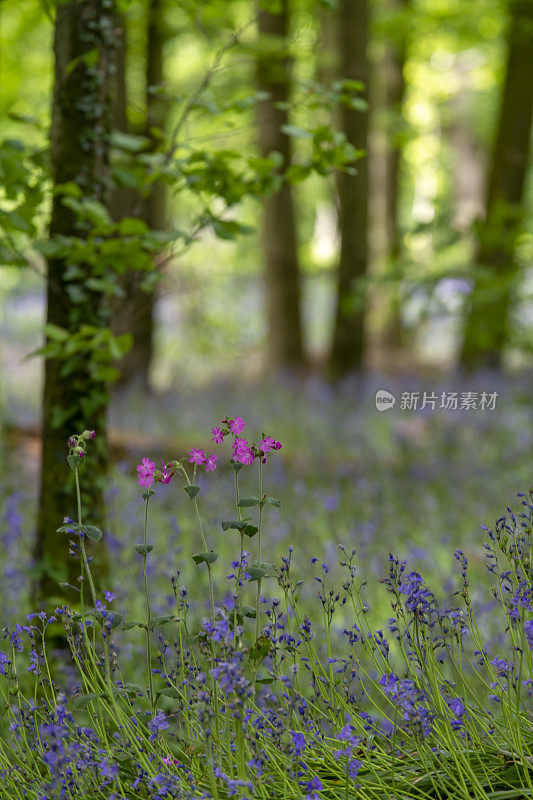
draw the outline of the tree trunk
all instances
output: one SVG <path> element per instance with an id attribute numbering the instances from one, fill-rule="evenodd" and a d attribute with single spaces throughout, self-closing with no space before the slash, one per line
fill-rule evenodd
<path id="1" fill-rule="evenodd" d="M 285 181 L 280 190 L 264 199 L 263 246 L 265 257 L 265 275 L 267 306 L 269 355 L 272 366 L 294 368 L 303 365 L 304 359 L 301 313 L 301 293 L 294 205 L 291 185 Z M 274 14 L 259 8 L 258 17 L 259 42 L 262 48 L 257 59 L 257 78 L 259 91 L 268 93 L 268 98 L 260 101 L 257 108 L 258 140 L 261 155 L 267 156 L 276 150 L 282 157 L 280 172 L 284 171 L 291 162 L 291 138 L 281 130 L 290 121 L 285 105 L 290 101 L 291 87 L 291 60 L 287 54 L 288 14 L 288 0 L 281 0 L 281 13 Z"/>
<path id="2" fill-rule="evenodd" d="M 117 387 L 135 386 L 147 391 L 150 387 L 150 369 L 153 353 L 155 291 L 145 291 L 138 286 L 142 276 L 130 274 L 124 287 L 126 294 L 115 322 L 116 334 L 127 332 L 132 333 L 133 343 L 131 348 L 124 356 L 120 364 L 121 375 Z M 152 141 L 152 148 L 157 149 L 160 140 L 158 134 L 164 127 L 168 110 L 168 105 L 161 93 L 164 76 L 163 61 L 163 49 L 166 39 L 162 16 L 163 7 L 162 0 L 151 0 L 148 7 L 147 32 L 146 89 L 146 124 L 144 134 Z M 163 230 L 165 226 L 166 195 L 164 184 L 156 182 L 145 200 L 139 204 L 138 196 L 121 216 L 128 216 L 135 208 L 152 230 Z M 119 130 L 128 131 L 125 109 L 120 122 Z"/>
<path id="3" fill-rule="evenodd" d="M 402 241 L 399 214 L 400 185 L 402 150 L 402 129 L 404 122 L 402 110 L 405 96 L 406 84 L 404 76 L 404 69 L 406 56 L 407 30 L 401 37 L 389 45 L 386 57 L 385 82 L 385 103 L 387 114 L 385 181 L 384 186 L 385 223 L 387 248 L 387 271 L 391 279 L 390 301 L 384 339 L 386 343 L 394 347 L 402 344 L 403 336 L 399 291 L 401 271 Z M 393 0 L 391 7 L 393 11 L 409 8 L 410 0 Z"/>
<path id="4" fill-rule="evenodd" d="M 341 377 L 362 366 L 365 340 L 364 333 L 366 294 L 365 280 L 367 275 L 368 257 L 367 229 L 368 225 L 368 174 L 367 157 L 357 161 L 357 174 L 340 173 L 338 179 L 339 207 L 339 221 L 341 244 L 334 336 L 330 362 L 333 377 Z M 342 77 L 368 84 L 367 35 L 367 0 L 340 0 L 338 21 Z M 348 141 L 358 149 L 368 150 L 368 115 L 343 104 L 341 111 L 342 126 Z"/>
<path id="5" fill-rule="evenodd" d="M 77 582 L 80 563 L 69 558 L 66 537 L 55 533 L 65 514 L 76 519 L 73 478 L 66 461 L 68 436 L 90 428 L 96 429 L 96 439 L 90 444 L 82 479 L 82 500 L 85 519 L 101 527 L 104 520 L 103 494 L 108 456 L 106 441 L 107 390 L 104 383 L 93 378 L 89 359 L 79 356 L 67 378 L 61 373 L 66 362 L 62 359 L 46 359 L 43 402 L 41 476 L 40 498 L 35 548 L 36 574 L 34 597 L 36 601 L 65 597 L 60 581 Z M 55 70 L 51 134 L 51 156 L 54 187 L 69 182 L 75 182 L 85 196 L 104 203 L 107 198 L 109 147 L 111 128 L 111 99 L 110 94 L 115 12 L 113 5 L 105 0 L 86 0 L 57 4 L 54 48 Z M 65 273 L 69 266 L 68 259 L 50 258 L 48 264 L 47 321 L 75 333 L 83 323 L 100 327 L 108 325 L 102 294 L 88 290 L 84 282 L 90 274 L 90 268 L 85 269 L 83 277 L 69 280 Z M 59 235 L 83 237 L 84 233 L 71 210 L 54 194 L 50 232 L 51 238 Z M 97 578 L 106 572 L 105 543 L 99 542 L 93 564 Z"/>
<path id="6" fill-rule="evenodd" d="M 519 277 L 514 255 L 515 240 L 519 227 L 529 155 L 533 109 L 533 3 L 529 0 L 519 0 L 511 4 L 512 17 L 509 30 L 508 60 L 500 112 L 490 168 L 485 205 L 485 220 L 479 227 L 477 256 L 475 260 L 480 270 L 473 289 L 468 317 L 466 323 L 461 359 L 462 365 L 467 369 L 500 367 L 509 332 L 509 317 L 514 293 Z"/>

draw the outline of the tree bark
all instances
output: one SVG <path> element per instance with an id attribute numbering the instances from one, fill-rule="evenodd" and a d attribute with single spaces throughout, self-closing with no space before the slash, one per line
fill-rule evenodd
<path id="1" fill-rule="evenodd" d="M 80 355 L 67 377 L 63 372 L 65 360 L 46 359 L 42 419 L 42 443 L 40 499 L 35 547 L 36 575 L 34 598 L 37 602 L 66 597 L 61 581 L 76 583 L 80 572 L 79 563 L 68 558 L 68 544 L 64 536 L 55 533 L 65 514 L 77 519 L 73 478 L 66 461 L 68 436 L 93 427 L 98 435 L 90 444 L 82 477 L 82 498 L 85 520 L 102 527 L 104 520 L 103 494 L 108 456 L 106 437 L 107 390 L 103 382 L 93 379 L 89 361 Z M 83 196 L 102 202 L 107 200 L 109 152 L 111 127 L 111 80 L 115 14 L 113 4 L 103 0 L 85 0 L 57 4 L 54 47 L 55 65 L 51 134 L 51 157 L 54 187 L 72 181 L 83 191 Z M 84 269 L 83 278 L 70 279 L 66 274 L 70 262 L 65 258 L 50 258 L 48 264 L 47 321 L 75 333 L 83 323 L 100 327 L 109 323 L 102 295 L 86 288 L 85 281 L 90 275 L 90 268 Z M 64 205 L 60 196 L 54 194 L 50 231 L 51 238 L 58 235 L 83 237 L 84 233 L 71 210 Z M 93 570 L 97 579 L 106 572 L 105 542 L 100 542 L 95 550 Z M 84 300 L 76 299 L 73 288 L 83 295 Z"/>
<path id="2" fill-rule="evenodd" d="M 338 179 L 339 209 L 339 223 L 341 242 L 334 335 L 330 364 L 331 372 L 334 377 L 341 377 L 361 367 L 363 363 L 365 336 L 364 331 L 366 296 L 365 280 L 368 266 L 368 172 L 367 157 L 357 161 L 357 174 L 340 173 Z M 342 77 L 368 84 L 367 33 L 367 0 L 340 0 L 338 19 Z M 341 111 L 341 122 L 348 141 L 358 149 L 368 150 L 368 115 L 343 104 Z"/>
<path id="3" fill-rule="evenodd" d="M 267 307 L 269 356 L 272 365 L 279 368 L 297 368 L 304 364 L 301 305 L 301 284 L 298 259 L 298 250 L 292 187 L 288 182 L 284 182 L 280 190 L 265 198 L 262 242 L 265 256 L 265 276 Z M 259 7 L 258 14 L 259 45 L 268 44 L 259 52 L 257 60 L 257 79 L 259 91 L 268 93 L 268 98 L 260 101 L 257 108 L 258 144 L 262 155 L 267 156 L 275 151 L 282 155 L 280 171 L 284 171 L 291 162 L 292 150 L 290 137 L 281 129 L 290 121 L 285 105 L 290 101 L 291 89 L 291 60 L 287 53 L 287 39 L 289 19 L 288 0 L 282 0 L 280 14 L 270 13 Z"/>
<path id="4" fill-rule="evenodd" d="M 387 114 L 385 181 L 384 188 L 386 240 L 387 244 L 387 270 L 391 278 L 390 301 L 384 339 L 387 344 L 397 346 L 402 344 L 403 336 L 399 292 L 399 285 L 401 278 L 402 239 L 399 218 L 400 185 L 402 150 L 401 134 L 404 121 L 402 112 L 406 88 L 404 69 L 406 57 L 407 30 L 397 40 L 389 45 L 386 55 L 385 82 L 385 103 Z M 409 8 L 410 0 L 393 0 L 391 7 L 393 11 Z"/>
<path id="5" fill-rule="evenodd" d="M 514 293 L 519 277 L 514 255 L 515 238 L 519 228 L 529 156 L 533 110 L 533 3 L 529 0 L 518 0 L 511 4 L 507 66 L 485 200 L 485 220 L 479 227 L 478 244 L 475 262 L 480 270 L 473 289 L 465 329 L 461 358 L 462 365 L 467 369 L 500 367 L 503 353 L 509 334 L 509 319 Z"/>
<path id="6" fill-rule="evenodd" d="M 155 291 L 145 291 L 138 286 L 142 276 L 130 275 L 124 285 L 126 294 L 115 322 L 116 334 L 127 332 L 132 333 L 133 343 L 131 348 L 124 356 L 120 363 L 121 376 L 118 382 L 118 389 L 132 385 L 149 391 L 150 385 L 150 369 L 153 356 Z M 157 149 L 160 141 L 159 132 L 164 128 L 168 111 L 168 105 L 161 93 L 164 77 L 163 50 L 166 39 L 162 18 L 163 8 L 162 0 L 150 0 L 148 7 L 146 65 L 146 123 L 144 135 L 150 139 L 152 148 Z M 166 194 L 164 184 L 155 181 L 147 198 L 139 204 L 139 198 L 135 197 L 126 203 L 122 216 L 127 216 L 136 208 L 150 229 L 163 230 L 165 226 Z M 119 130 L 129 130 L 125 110 L 117 121 Z"/>

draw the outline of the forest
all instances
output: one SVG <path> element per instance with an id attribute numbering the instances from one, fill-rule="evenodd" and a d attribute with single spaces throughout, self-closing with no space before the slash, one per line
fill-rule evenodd
<path id="1" fill-rule="evenodd" d="M 522 800 L 533 797 L 533 169 L 533 0 L 0 0 L 0 798 L 39 800 L 227 800 Z"/>

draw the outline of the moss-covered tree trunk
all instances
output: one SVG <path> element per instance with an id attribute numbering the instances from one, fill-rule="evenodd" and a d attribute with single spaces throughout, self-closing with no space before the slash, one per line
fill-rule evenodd
<path id="1" fill-rule="evenodd" d="M 91 444 L 82 476 L 82 496 L 86 519 L 102 527 L 104 516 L 103 493 L 108 456 L 106 441 L 107 388 L 101 380 L 94 380 L 91 359 L 82 355 L 68 355 L 65 349 L 64 357 L 46 359 L 42 417 L 41 487 L 35 551 L 36 567 L 35 599 L 40 602 L 66 596 L 61 581 L 76 582 L 80 565 L 68 557 L 66 537 L 55 532 L 65 515 L 76 518 L 73 477 L 66 463 L 68 436 L 90 428 L 96 429 L 97 437 Z M 111 82 L 115 12 L 113 0 L 83 0 L 57 4 L 54 46 L 55 64 L 51 135 L 51 155 L 54 189 L 71 182 L 81 189 L 83 197 L 105 202 L 107 198 L 111 118 Z M 73 332 L 85 324 L 101 327 L 108 324 L 103 296 L 86 285 L 91 269 L 69 263 L 68 257 L 48 259 L 47 322 Z M 73 236 L 83 238 L 87 231 L 55 192 L 49 236 Z M 100 542 L 94 560 L 94 571 L 101 576 L 106 570 L 105 543 Z"/>
<path id="2" fill-rule="evenodd" d="M 267 307 L 269 356 L 272 366 L 294 368 L 304 364 L 304 353 L 302 327 L 300 277 L 294 204 L 291 184 L 284 182 L 279 191 L 265 198 L 262 243 L 265 261 L 265 276 Z M 282 155 L 281 172 L 291 163 L 291 139 L 282 129 L 289 121 L 287 107 L 291 94 L 291 60 L 287 52 L 287 39 L 289 20 L 288 0 L 281 0 L 279 13 L 271 13 L 258 6 L 259 50 L 257 60 L 257 73 L 258 89 L 269 95 L 258 103 L 257 114 L 259 148 L 264 157 L 275 151 Z"/>
<path id="3" fill-rule="evenodd" d="M 485 204 L 485 220 L 479 227 L 478 247 L 475 262 L 478 270 L 465 327 L 461 361 L 466 369 L 499 367 L 509 334 L 509 317 L 516 288 L 520 278 L 514 255 L 516 236 L 520 226 L 530 148 L 533 102 L 533 0 L 516 0 L 510 4 L 511 18 L 508 41 L 508 57 L 502 99 L 490 167 Z"/>
<path id="4" fill-rule="evenodd" d="M 339 223 L 341 242 L 334 335 L 330 361 L 331 374 L 335 377 L 345 375 L 361 367 L 363 362 L 365 339 L 365 312 L 367 292 L 365 282 L 368 266 L 368 166 L 366 157 L 357 162 L 357 174 L 341 173 L 338 178 L 339 210 Z M 343 78 L 360 81 L 367 87 L 368 81 L 367 36 L 367 0 L 340 0 L 338 13 L 339 39 L 341 58 L 340 70 Z M 347 105 L 341 107 L 341 124 L 348 141 L 358 149 L 368 150 L 368 115 Z"/>

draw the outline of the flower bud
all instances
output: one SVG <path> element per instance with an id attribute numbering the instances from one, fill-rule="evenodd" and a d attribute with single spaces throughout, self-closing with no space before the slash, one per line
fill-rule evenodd
<path id="1" fill-rule="evenodd" d="M 77 437 L 73 435 L 69 437 L 68 442 L 69 447 L 73 448 L 77 446 Z"/>
<path id="2" fill-rule="evenodd" d="M 77 445 L 74 449 L 75 454 L 81 457 L 85 456 L 84 455 L 84 451 L 82 447 L 78 446 Z"/>
<path id="3" fill-rule="evenodd" d="M 80 437 L 86 440 L 93 439 L 95 438 L 96 434 L 95 430 L 85 430 Z"/>

